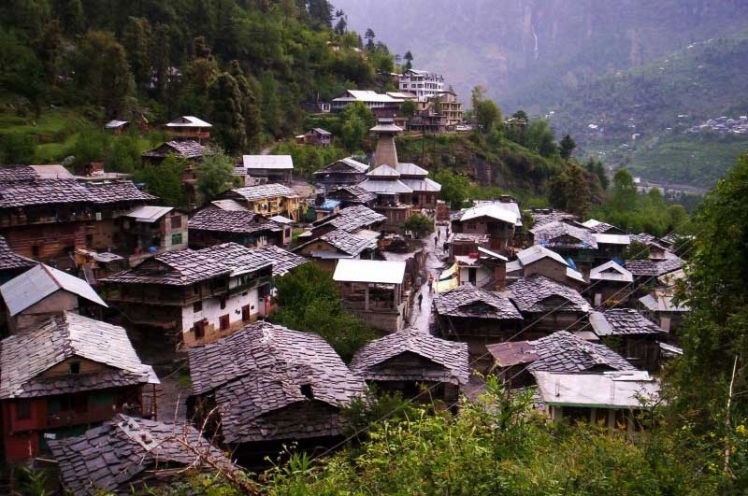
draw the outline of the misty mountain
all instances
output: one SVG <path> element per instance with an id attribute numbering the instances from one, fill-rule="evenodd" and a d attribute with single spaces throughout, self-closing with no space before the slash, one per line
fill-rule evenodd
<path id="1" fill-rule="evenodd" d="M 748 26 L 748 2 L 737 0 L 417 0 L 335 0 L 335 7 L 343 9 L 348 16 L 349 27 L 363 33 L 368 27 L 396 53 L 403 54 L 410 49 L 415 57 L 414 67 L 440 72 L 465 98 L 473 85 L 484 84 L 505 110 L 513 111 L 519 107 L 541 112 L 536 96 L 538 87 L 552 95 L 576 87 L 587 79 L 608 71 L 636 67 L 658 59 L 690 43 L 732 34 Z"/>

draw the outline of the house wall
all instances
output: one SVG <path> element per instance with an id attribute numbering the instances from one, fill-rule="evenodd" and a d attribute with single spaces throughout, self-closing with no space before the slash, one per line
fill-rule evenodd
<path id="1" fill-rule="evenodd" d="M 482 287 L 487 284 L 492 280 L 493 275 L 492 271 L 480 266 L 459 266 L 459 285 L 462 285 L 470 283 L 476 285 L 478 287 Z M 470 278 L 471 268 L 475 273 L 475 282 L 471 283 Z"/>
<path id="2" fill-rule="evenodd" d="M 247 208 L 255 212 L 266 216 L 283 215 L 295 221 L 298 219 L 299 203 L 299 198 L 272 197 L 251 201 L 245 201 Z"/>
<path id="3" fill-rule="evenodd" d="M 563 284 L 567 284 L 566 271 L 567 267 L 564 265 L 552 259 L 546 257 L 523 267 L 523 275 L 526 278 L 534 274 L 539 274 Z"/>
<path id="4" fill-rule="evenodd" d="M 225 308 L 221 309 L 221 298 L 208 298 L 202 301 L 202 311 L 195 312 L 192 304 L 182 307 L 181 328 L 183 341 L 185 345 L 189 347 L 212 342 L 230 334 L 250 322 L 257 320 L 260 311 L 259 288 L 253 288 L 226 298 Z M 204 319 L 207 321 L 203 338 L 195 338 L 195 323 Z M 229 316 L 229 328 L 220 330 L 220 316 Z M 246 320 L 242 320 L 242 310 L 243 306 L 249 306 L 250 317 Z"/>
<path id="5" fill-rule="evenodd" d="M 75 356 L 63 361 L 41 373 L 39 377 L 50 378 L 58 376 L 69 375 L 71 363 L 79 363 L 80 369 L 80 374 L 94 373 L 109 369 L 106 365 L 96 362 Z"/>
<path id="6" fill-rule="evenodd" d="M 176 250 L 183 249 L 188 247 L 188 218 L 187 214 L 173 210 L 161 219 L 160 223 L 160 229 L 163 234 L 160 249 L 164 251 L 171 250 Z M 181 242 L 173 243 L 180 240 L 175 238 L 181 238 Z M 172 222 L 176 223 L 172 228 Z"/>
<path id="7" fill-rule="evenodd" d="M 16 334 L 37 327 L 45 322 L 54 315 L 58 315 L 64 311 L 70 311 L 75 313 L 79 313 L 79 303 L 78 296 L 67 291 L 62 290 L 58 290 L 15 316 L 9 319 L 9 327 L 11 334 Z"/>
<path id="8" fill-rule="evenodd" d="M 74 264 L 68 253 L 74 253 L 76 248 L 85 249 L 86 245 L 86 230 L 84 222 L 64 222 L 64 223 L 21 225 L 0 229 L 0 233 L 5 237 L 12 251 L 23 256 L 47 263 L 52 261 L 61 269 L 71 268 Z"/>

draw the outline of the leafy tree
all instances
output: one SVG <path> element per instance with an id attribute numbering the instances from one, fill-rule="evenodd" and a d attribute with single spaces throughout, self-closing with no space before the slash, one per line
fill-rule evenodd
<path id="1" fill-rule="evenodd" d="M 105 133 L 100 130 L 89 130 L 80 133 L 73 146 L 70 151 L 71 154 L 74 158 L 74 164 L 78 166 L 81 165 L 86 165 L 92 162 L 104 160 L 109 138 Z"/>
<path id="2" fill-rule="evenodd" d="M 411 100 L 408 100 L 403 103 L 401 107 L 401 111 L 402 115 L 409 119 L 411 119 L 415 114 L 417 110 L 417 104 Z"/>
<path id="3" fill-rule="evenodd" d="M 308 0 L 308 12 L 313 21 L 316 21 L 319 26 L 325 28 L 330 28 L 332 25 L 332 7 L 327 0 Z"/>
<path id="4" fill-rule="evenodd" d="M 106 170 L 113 172 L 132 173 L 141 165 L 141 155 L 136 138 L 126 135 L 117 137 L 112 140 L 108 149 L 105 153 L 104 165 Z"/>
<path id="5" fill-rule="evenodd" d="M 414 58 L 410 50 L 408 50 L 405 54 L 403 58 L 406 62 L 405 66 L 405 70 L 408 70 L 412 69 L 412 63 L 414 59 Z"/>
<path id="6" fill-rule="evenodd" d="M 557 149 L 554 136 L 548 124 L 548 121 L 544 119 L 535 119 L 529 124 L 525 133 L 525 146 L 545 157 L 552 157 L 556 155 Z"/>
<path id="7" fill-rule="evenodd" d="M 628 247 L 624 250 L 623 255 L 624 260 L 647 260 L 650 255 L 650 250 L 648 245 L 642 242 L 633 239 Z"/>
<path id="8" fill-rule="evenodd" d="M 421 214 L 417 213 L 409 216 L 405 221 L 403 225 L 405 229 L 413 232 L 417 238 L 422 238 L 434 232 L 435 227 L 433 219 Z"/>
<path id="9" fill-rule="evenodd" d="M 440 197 L 450 204 L 451 209 L 461 209 L 466 198 L 471 186 L 470 179 L 465 175 L 453 172 L 451 169 L 441 169 L 435 175 L 435 179 L 442 187 Z"/>
<path id="10" fill-rule="evenodd" d="M 62 40 L 59 20 L 52 20 L 46 24 L 37 43 L 37 50 L 38 56 L 43 65 L 47 83 L 55 85 L 59 67 L 59 61 L 62 48 Z"/>
<path id="11" fill-rule="evenodd" d="M 501 131 L 502 125 L 502 115 L 498 106 L 491 100 L 485 99 L 485 87 L 477 86 L 472 89 L 471 99 L 474 113 L 479 129 L 485 134 L 490 134 L 495 128 Z"/>
<path id="12" fill-rule="evenodd" d="M 376 123 L 376 119 L 371 111 L 366 105 L 361 102 L 355 102 L 350 104 L 339 114 L 341 125 L 341 139 L 344 146 L 349 151 L 354 152 L 361 149 L 362 143 L 368 132 Z"/>
<path id="13" fill-rule="evenodd" d="M 35 141 L 31 135 L 25 133 L 15 132 L 11 132 L 6 134 L 0 135 L 0 163 L 3 164 L 26 165 L 31 163 L 33 159 L 36 147 Z"/>
<path id="14" fill-rule="evenodd" d="M 613 177 L 610 204 L 610 208 L 619 212 L 630 212 L 635 210 L 637 202 L 637 188 L 632 175 L 625 169 L 619 169 Z"/>
<path id="15" fill-rule="evenodd" d="M 151 82 L 152 72 L 151 54 L 152 42 L 152 31 L 151 26 L 148 20 L 144 18 L 129 17 L 123 33 L 123 45 L 126 49 L 131 70 L 136 83 L 139 87 L 144 87 Z"/>
<path id="16" fill-rule="evenodd" d="M 375 48 L 375 43 L 374 41 L 376 36 L 374 32 L 371 28 L 367 28 L 366 33 L 365 31 L 364 37 L 367 41 L 365 46 L 367 50 L 368 51 L 373 52 Z"/>
<path id="17" fill-rule="evenodd" d="M 590 157 L 586 163 L 585 166 L 588 172 L 593 173 L 597 176 L 600 182 L 601 186 L 603 190 L 607 190 L 609 186 L 609 179 L 606 172 L 604 164 L 600 160 L 596 160 Z"/>
<path id="18" fill-rule="evenodd" d="M 562 159 L 566 160 L 570 159 L 576 146 L 575 140 L 568 134 L 565 134 L 560 143 L 560 154 Z"/>
<path id="19" fill-rule="evenodd" d="M 157 166 L 145 166 L 135 173 L 135 181 L 145 183 L 145 188 L 148 193 L 160 197 L 163 203 L 169 206 L 179 207 L 183 207 L 188 203 L 182 182 L 182 177 L 185 168 L 185 164 L 183 160 L 178 159 L 172 155 L 166 158 L 162 163 Z"/>
<path id="20" fill-rule="evenodd" d="M 280 310 L 270 316 L 271 321 L 294 330 L 317 333 L 331 345 L 344 361 L 348 362 L 359 348 L 374 337 L 371 331 L 359 320 L 343 308 L 337 285 L 332 279 L 332 275 L 313 263 L 308 263 L 299 267 L 289 274 L 273 280 L 278 292 L 277 302 Z"/>
<path id="21" fill-rule="evenodd" d="M 552 206 L 562 209 L 580 216 L 585 215 L 590 205 L 590 200 L 591 196 L 585 171 L 577 165 L 572 163 L 564 168 L 560 174 L 551 180 L 549 187 L 549 199 Z"/>
<path id="22" fill-rule="evenodd" d="M 234 166 L 232 159 L 219 150 L 212 155 L 204 157 L 196 169 L 198 190 L 203 196 L 203 200 L 207 203 L 217 196 L 231 188 L 232 184 L 232 174 Z"/>
<path id="23" fill-rule="evenodd" d="M 334 30 L 338 35 L 342 35 L 346 33 L 347 29 L 347 17 L 342 10 L 336 12 L 337 23 L 336 21 Z"/>
<path id="24" fill-rule="evenodd" d="M 82 2 L 81 0 L 66 0 L 63 8 L 62 9 L 62 25 L 64 32 L 68 35 L 76 35 L 84 31 L 84 27 L 85 17 Z"/>

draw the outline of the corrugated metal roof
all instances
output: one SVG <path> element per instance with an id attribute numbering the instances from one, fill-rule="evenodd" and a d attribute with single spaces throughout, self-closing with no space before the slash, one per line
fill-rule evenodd
<path id="1" fill-rule="evenodd" d="M 60 289 L 70 292 L 105 307 L 106 304 L 86 281 L 40 263 L 35 267 L 13 279 L 0 287 L 0 293 L 5 301 L 11 317 L 25 310 Z"/>
<path id="2" fill-rule="evenodd" d="M 131 218 L 138 222 L 150 223 L 155 222 L 173 210 L 173 207 L 151 206 L 139 206 L 124 216 L 130 218 Z"/>
<path id="3" fill-rule="evenodd" d="M 626 245 L 630 244 L 631 240 L 629 235 L 621 235 L 613 234 L 595 233 L 594 236 L 597 243 L 602 244 Z"/>
<path id="4" fill-rule="evenodd" d="M 183 116 L 166 124 L 166 127 L 188 127 L 209 128 L 213 126 L 205 121 L 194 116 Z"/>
<path id="5" fill-rule="evenodd" d="M 348 260 L 340 260 L 337 265 L 333 278 L 336 282 L 354 282 L 369 283 L 392 284 L 402 284 L 405 273 L 406 263 L 402 261 Z"/>
<path id="6" fill-rule="evenodd" d="M 659 383 L 649 376 L 648 372 L 638 371 L 610 372 L 602 374 L 564 374 L 548 372 L 533 371 L 543 402 L 550 405 L 557 405 L 610 408 L 634 408 L 641 407 L 640 396 L 657 398 L 659 394 Z"/>
<path id="7" fill-rule="evenodd" d="M 243 166 L 247 169 L 267 169 L 292 170 L 294 167 L 291 155 L 242 155 Z"/>

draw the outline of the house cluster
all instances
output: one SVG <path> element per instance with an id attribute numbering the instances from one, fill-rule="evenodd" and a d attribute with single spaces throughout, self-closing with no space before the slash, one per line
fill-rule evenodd
<path id="1" fill-rule="evenodd" d="M 631 234 L 609 224 L 592 219 L 582 222 L 562 211 L 532 210 L 533 224 L 528 231 L 530 239 L 520 238 L 521 215 L 516 202 L 506 197 L 452 213 L 445 250 L 449 267 L 440 274 L 433 304 L 434 321 L 433 334 L 444 339 L 468 344 L 472 367 L 499 375 L 513 388 L 538 387 L 537 406 L 554 418 L 582 419 L 615 427 L 638 428 L 635 412 L 642 408 L 641 398 L 657 399 L 658 384 L 651 374 L 657 372 L 664 361 L 681 353 L 677 329 L 688 308 L 673 301 L 674 283 L 684 277 L 683 262 L 673 251 L 672 241 L 645 234 Z M 631 242 L 636 240 L 643 253 L 630 253 Z"/>

